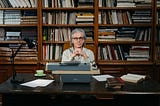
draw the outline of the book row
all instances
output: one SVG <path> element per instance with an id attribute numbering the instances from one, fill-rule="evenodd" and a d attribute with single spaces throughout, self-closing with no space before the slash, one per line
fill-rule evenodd
<path id="1" fill-rule="evenodd" d="M 104 10 L 100 11 L 99 10 L 98 23 L 101 24 L 128 24 L 145 23 L 151 23 L 151 11 L 145 10 L 128 11 L 116 10 L 102 11 Z M 43 12 L 43 23 L 46 24 L 93 24 L 94 22 L 94 14 L 90 12 L 72 12 L 60 11 L 58 12 Z"/>
<path id="2" fill-rule="evenodd" d="M 99 0 L 99 7 L 131 7 L 146 6 L 151 6 L 151 0 Z"/>
<path id="3" fill-rule="evenodd" d="M 3 8 L 11 8 L 9 7 L 18 8 L 30 8 L 37 7 L 37 0 L 0 0 L 0 7 Z"/>
<path id="4" fill-rule="evenodd" d="M 100 24 L 129 24 L 144 23 L 151 23 L 151 11 L 145 10 L 128 11 L 116 10 L 111 10 L 109 11 L 99 11 L 98 22 Z"/>
<path id="5" fill-rule="evenodd" d="M 29 46 L 25 45 L 22 45 L 21 49 L 18 51 L 14 59 L 15 63 L 17 61 L 36 61 L 38 60 L 37 51 L 36 47 L 35 47 L 31 49 L 27 47 Z M 6 62 L 10 62 L 11 60 L 12 55 L 17 51 L 20 45 L 21 44 L 10 44 L 4 47 L 0 47 L 0 61 L 1 63 Z"/>
<path id="6" fill-rule="evenodd" d="M 36 11 L 29 11 L 25 10 L 22 12 L 19 10 L 0 10 L 0 24 L 37 24 L 37 19 L 38 21 Z"/>
<path id="7" fill-rule="evenodd" d="M 0 29 L 0 41 L 7 41 L 12 40 L 16 41 L 19 40 L 17 41 L 22 40 L 24 39 L 27 38 L 34 40 L 37 40 L 37 29 L 35 28 L 21 28 L 23 29 L 19 28 L 18 30 L 11 30 L 8 28 L 9 29 L 1 28 Z"/>
<path id="8" fill-rule="evenodd" d="M 43 60 L 61 60 L 63 49 L 63 45 L 61 44 L 43 44 L 42 48 L 43 50 Z"/>
<path id="9" fill-rule="evenodd" d="M 58 12 L 43 12 L 43 23 L 46 24 L 84 24 L 82 23 L 89 24 L 93 24 L 94 22 L 94 17 L 93 13 L 89 12 L 66 12 L 60 11 Z"/>
<path id="10" fill-rule="evenodd" d="M 102 45 L 104 46 L 99 46 L 98 49 L 98 59 L 101 60 L 121 60 L 136 61 L 148 61 L 149 59 L 149 46 L 139 46 L 123 45 Z"/>
<path id="11" fill-rule="evenodd" d="M 70 35 L 71 37 L 71 32 L 72 28 L 43 28 L 43 41 L 63 41 L 61 42 L 66 41 L 70 41 L 71 39 Z M 87 38 L 85 39 L 88 41 L 93 41 L 94 37 L 93 39 L 94 35 L 93 30 L 89 28 L 84 28 L 86 35 Z"/>
<path id="12" fill-rule="evenodd" d="M 123 45 L 102 45 L 104 46 L 100 45 L 102 46 L 98 46 L 98 59 L 101 60 L 119 60 L 136 61 L 148 61 L 149 59 L 149 51 L 150 47 L 148 46 L 139 46 Z M 43 44 L 43 59 L 46 60 L 61 60 L 61 58 L 63 50 L 63 44 Z"/>
<path id="13" fill-rule="evenodd" d="M 79 7 L 77 8 L 82 7 L 93 7 L 93 3 L 94 5 L 93 1 L 95 0 L 43 0 L 44 7 L 46 8 L 50 7 L 54 8 L 58 8 L 71 7 Z"/>
<path id="14" fill-rule="evenodd" d="M 139 27 L 141 28 L 137 27 L 138 28 L 133 27 L 120 27 L 122 28 L 103 29 L 99 29 L 99 32 L 98 41 L 116 41 L 114 40 L 119 41 L 150 41 L 151 35 L 151 28 L 143 27 Z"/>
<path id="15" fill-rule="evenodd" d="M 43 3 L 45 8 L 51 7 L 54 8 L 71 7 L 90 7 L 90 8 L 94 7 L 94 0 L 44 0 Z M 99 5 L 97 6 L 102 7 L 130 7 L 145 6 L 143 5 L 147 6 L 151 6 L 151 0 L 99 0 Z"/>

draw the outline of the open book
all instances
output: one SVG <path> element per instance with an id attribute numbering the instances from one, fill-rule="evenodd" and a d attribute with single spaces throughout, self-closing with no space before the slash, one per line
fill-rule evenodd
<path id="1" fill-rule="evenodd" d="M 121 76 L 121 79 L 128 82 L 137 83 L 145 79 L 147 77 L 144 75 L 134 74 L 128 73 L 128 74 Z"/>

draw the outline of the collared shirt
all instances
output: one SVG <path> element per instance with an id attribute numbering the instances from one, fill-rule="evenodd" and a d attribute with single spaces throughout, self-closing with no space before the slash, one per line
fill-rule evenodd
<path id="1" fill-rule="evenodd" d="M 89 57 L 86 59 L 85 60 L 83 56 L 76 56 L 73 58 L 71 58 L 71 54 L 73 53 L 74 49 L 73 47 L 70 48 L 65 50 L 62 55 L 62 62 L 71 61 L 77 61 L 83 63 L 89 63 L 94 61 L 95 59 L 93 51 L 92 51 L 89 49 L 83 47 L 83 50 L 81 50 L 85 53 L 87 53 L 85 54 Z"/>

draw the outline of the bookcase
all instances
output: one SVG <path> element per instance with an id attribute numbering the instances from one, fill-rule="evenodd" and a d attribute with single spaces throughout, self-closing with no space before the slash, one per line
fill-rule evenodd
<path id="1" fill-rule="evenodd" d="M 7 79 L 8 79 L 8 77 L 12 75 L 13 65 L 14 63 L 17 72 L 34 72 L 35 69 L 36 71 L 38 60 L 38 51 L 37 46 L 30 48 L 28 47 L 28 43 L 35 42 L 37 42 L 38 38 L 39 32 L 38 34 L 39 26 L 39 21 L 38 14 L 39 16 L 37 5 L 37 0 L 21 0 L 21 2 L 18 1 L 20 0 L 1 0 L 0 3 L 0 52 L 0 77 L 1 75 L 0 83 Z M 26 43 L 27 42 L 25 40 L 30 41 Z M 37 43 L 35 44 L 38 45 Z"/>
<path id="2" fill-rule="evenodd" d="M 43 29 L 41 33 L 42 33 L 42 50 L 41 58 L 43 63 L 47 62 L 60 61 L 63 50 L 63 46 L 65 43 L 69 43 L 70 39 L 71 39 L 70 36 L 72 29 L 77 28 L 75 27 L 80 27 L 84 29 L 86 33 L 87 39 L 87 46 L 88 44 L 92 46 L 96 44 L 95 41 L 96 34 L 95 33 L 95 8 L 95 3 L 93 2 L 88 1 L 87 4 L 88 7 L 82 7 L 84 8 L 79 7 L 79 2 L 72 0 L 67 0 L 69 1 L 63 0 L 61 1 L 55 0 L 55 2 L 50 2 L 47 0 L 43 0 L 42 3 L 42 29 Z M 84 6 L 85 3 L 80 3 Z"/>
<path id="3" fill-rule="evenodd" d="M 98 0 L 102 2 L 100 2 L 98 10 L 99 11 L 98 18 L 99 16 L 98 27 L 98 33 L 99 31 L 98 38 L 98 54 L 102 54 L 97 57 L 98 59 L 98 63 L 101 68 L 104 71 L 101 73 L 112 73 L 120 75 L 127 73 L 150 74 L 154 71 L 152 70 L 153 60 L 153 42 L 154 42 L 152 37 L 154 26 L 153 27 L 154 19 L 153 21 L 154 13 L 153 6 L 155 1 L 151 1 L 145 0 L 146 3 L 139 4 L 137 1 L 131 2 L 133 1 L 129 0 L 130 2 L 123 3 L 119 0 L 116 2 L 107 3 L 111 1 L 106 2 L 108 1 Z M 108 36 L 104 39 L 102 39 L 103 36 Z M 105 33 L 108 32 L 110 31 L 113 33 Z M 110 39 L 109 36 L 113 36 Z"/>
<path id="4" fill-rule="evenodd" d="M 157 73 L 157 74 L 156 78 L 157 76 L 159 80 L 159 76 L 158 76 L 160 73 L 160 64 L 159 64 L 160 62 L 159 59 L 160 61 L 159 56 L 160 58 L 159 52 L 160 54 L 159 50 L 160 46 L 160 42 L 159 38 L 160 34 L 159 36 L 160 32 L 159 34 L 160 29 L 158 28 L 160 28 L 159 24 L 160 26 L 159 22 L 160 24 L 159 19 L 160 13 L 159 15 L 160 4 L 159 6 L 160 1 L 158 0 L 155 2 L 155 8 L 156 6 L 155 11 L 155 22 L 154 23 L 155 31 L 154 35 L 155 33 L 154 43 L 155 53 L 154 58 L 156 65 L 155 69 Z"/>
<path id="5" fill-rule="evenodd" d="M 121 3 L 121 0 L 37 0 L 21 0 L 26 1 L 31 5 L 27 5 L 12 6 L 12 0 L 1 0 L 3 3 L 0 2 L 1 7 L 0 10 L 4 12 L 10 10 L 15 11 L 19 11 L 20 15 L 20 20 L 19 24 L 12 23 L 6 24 L 4 22 L 5 18 L 0 18 L 4 20 L 2 24 L 0 20 L 0 32 L 5 32 L 5 37 L 1 37 L 0 46 L 7 47 L 11 44 L 16 44 L 18 45 L 23 44 L 24 48 L 28 51 L 26 43 L 23 38 L 27 38 L 36 42 L 36 46 L 30 50 L 31 53 L 27 52 L 26 60 L 23 58 L 18 59 L 15 63 L 17 71 L 20 72 L 33 72 L 37 69 L 41 68 L 44 69 L 44 65 L 48 62 L 60 62 L 63 49 L 63 45 L 69 43 L 70 38 L 70 34 L 73 29 L 78 27 L 84 29 L 86 33 L 87 37 L 86 45 L 94 48 L 95 60 L 98 66 L 101 70 L 101 74 L 110 74 L 118 76 L 128 73 L 146 74 L 151 76 L 154 79 L 160 81 L 159 70 L 160 72 L 159 55 L 159 49 L 160 45 L 159 34 L 159 23 L 158 21 L 159 17 L 158 10 L 160 9 L 158 6 L 158 0 L 143 0 L 143 3 L 139 0 L 129 0 L 125 3 Z M 0 61 L 0 66 L 5 66 L 4 68 L 0 68 L 0 73 L 8 75 L 5 79 L 11 74 L 12 67 L 10 61 L 11 50 L 0 50 L 4 52 L 1 54 L 4 59 L 8 56 L 7 62 L 3 60 Z M 20 32 L 21 37 L 13 40 L 6 40 L 6 32 L 10 30 L 14 32 Z M 28 57 L 34 51 L 35 55 L 33 56 Z M 26 32 L 27 34 L 23 36 L 22 32 Z M 3 5 L 7 3 L 8 3 L 8 6 L 1 6 Z M 7 56 L 3 55 L 7 53 L 9 54 Z M 19 0 L 13 0 L 14 2 Z M 31 15 L 30 17 L 27 15 Z M 14 57 L 17 58 L 18 56 Z"/>

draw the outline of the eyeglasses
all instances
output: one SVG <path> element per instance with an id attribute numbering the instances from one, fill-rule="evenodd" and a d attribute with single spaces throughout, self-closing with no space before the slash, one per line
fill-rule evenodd
<path id="1" fill-rule="evenodd" d="M 80 40 L 84 40 L 84 37 L 75 37 L 71 39 L 78 41 L 78 38 Z"/>

